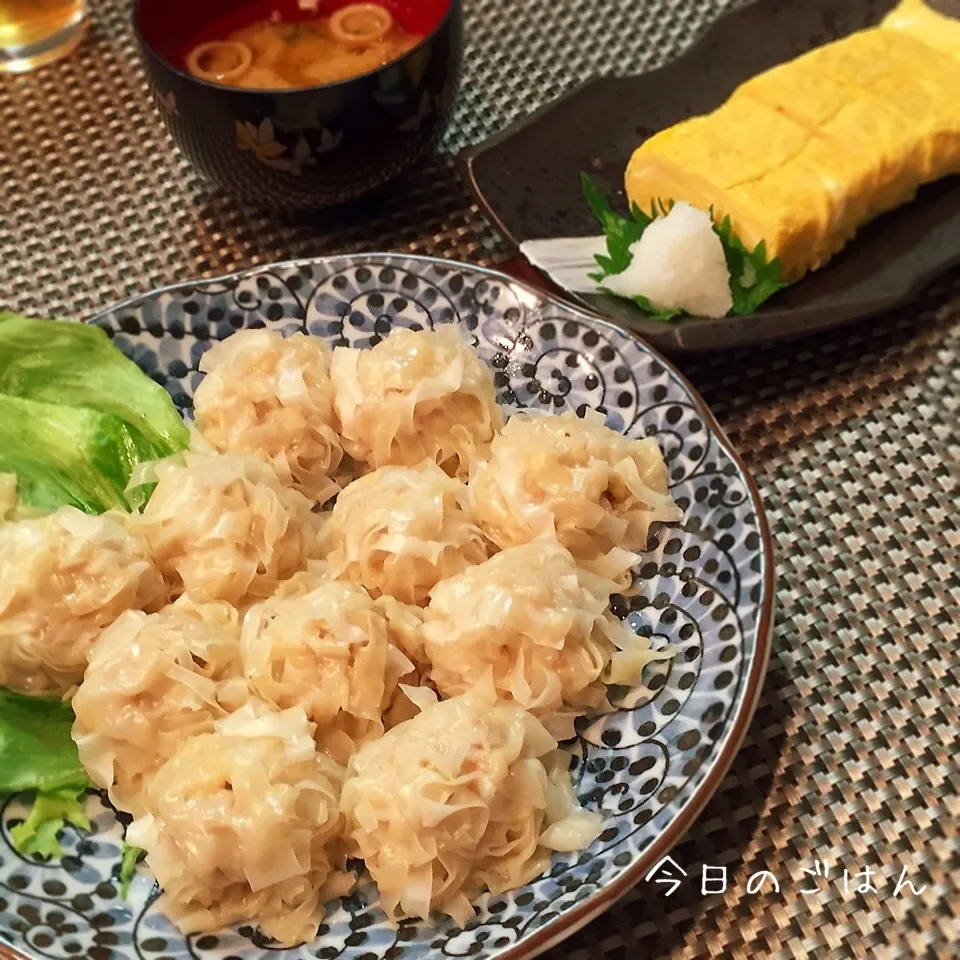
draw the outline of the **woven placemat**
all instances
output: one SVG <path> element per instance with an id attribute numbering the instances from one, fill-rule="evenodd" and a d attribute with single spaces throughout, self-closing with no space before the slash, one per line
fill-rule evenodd
<path id="1" fill-rule="evenodd" d="M 749 736 L 721 789 L 673 856 L 688 878 L 667 898 L 665 885 L 641 884 L 629 898 L 549 955 L 550 960 L 595 958 L 955 958 L 960 950 L 957 733 L 960 710 L 960 529 L 956 518 L 960 471 L 960 274 L 954 273 L 901 311 L 807 340 L 682 362 L 757 476 L 773 524 L 779 575 L 779 609 L 769 679 Z M 377 249 L 433 254 L 490 265 L 507 251 L 478 213 L 454 173 L 451 155 L 597 72 L 630 72 L 655 65 L 680 52 L 709 20 L 733 4 L 721 0 L 466 0 L 468 49 L 465 81 L 441 157 L 412 176 L 403 189 L 351 221 L 332 213 L 298 226 L 273 222 L 203 184 L 175 151 L 152 110 L 128 25 L 129 3 L 94 0 L 92 34 L 76 56 L 29 76 L 0 78 L 0 306 L 38 315 L 86 316 L 112 301 L 174 281 L 292 257 Z M 726 892 L 702 894 L 703 865 L 712 880 L 726 867 Z M 921 892 L 895 888 L 901 876 Z"/>

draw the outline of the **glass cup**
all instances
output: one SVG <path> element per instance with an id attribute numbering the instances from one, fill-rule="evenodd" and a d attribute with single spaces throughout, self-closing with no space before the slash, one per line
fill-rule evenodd
<path id="1" fill-rule="evenodd" d="M 87 25 L 87 0 L 0 0 L 0 72 L 24 72 L 68 54 L 80 43 Z"/>

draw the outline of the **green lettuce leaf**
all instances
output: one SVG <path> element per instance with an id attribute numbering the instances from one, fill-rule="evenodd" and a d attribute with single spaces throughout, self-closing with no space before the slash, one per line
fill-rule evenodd
<path id="1" fill-rule="evenodd" d="M 63 505 L 71 505 L 88 513 L 97 514 L 113 508 L 128 510 L 146 499 L 147 490 L 132 491 L 129 498 L 125 492 L 133 468 L 141 462 L 157 458 L 157 453 L 141 434 L 115 415 L 81 407 L 62 406 L 0 394 L 0 473 L 16 474 L 18 498 L 21 504 L 44 511 L 51 511 Z"/>
<path id="2" fill-rule="evenodd" d="M 25 855 L 33 854 L 48 858 L 60 857 L 64 854 L 59 842 L 59 833 L 68 823 L 80 830 L 89 831 L 91 825 L 84 812 L 83 801 L 86 788 L 82 786 L 65 786 L 48 792 L 41 792 L 36 795 L 31 813 L 24 822 L 12 828 L 11 837 L 15 849 Z"/>
<path id="3" fill-rule="evenodd" d="M 633 205 L 630 218 L 625 217 L 614 210 L 599 188 L 586 173 L 581 173 L 581 183 L 585 199 L 606 237 L 607 255 L 596 255 L 599 272 L 590 275 L 600 286 L 602 292 L 634 303 L 656 320 L 665 322 L 686 314 L 684 310 L 658 308 L 643 296 L 625 297 L 603 286 L 603 280 L 627 269 L 632 259 L 631 246 L 639 240 L 654 218 L 653 214 L 667 214 L 670 205 L 659 201 L 656 209 L 648 213 Z M 726 217 L 719 225 L 713 225 L 723 247 L 729 273 L 732 301 L 731 315 L 752 315 L 763 302 L 787 285 L 781 278 L 781 266 L 778 259 L 769 260 L 762 240 L 751 252 L 733 232 L 730 218 Z"/>
<path id="4" fill-rule="evenodd" d="M 0 794 L 33 790 L 48 793 L 66 787 L 87 788 L 89 781 L 79 759 L 76 745 L 70 735 L 75 716 L 70 706 L 57 698 L 35 697 L 0 688 Z"/>
<path id="5" fill-rule="evenodd" d="M 129 888 L 135 874 L 137 865 L 145 855 L 145 851 L 141 848 L 128 844 L 124 839 L 122 847 L 122 855 L 119 876 L 119 890 L 121 897 L 126 898 L 128 894 Z"/>
<path id="6" fill-rule="evenodd" d="M 100 328 L 74 323 L 32 320 L 0 313 L 0 473 L 16 475 L 18 510 L 46 512 L 68 504 L 91 514 L 141 505 L 151 493 L 149 485 L 130 492 L 126 490 L 135 465 L 169 455 L 189 445 L 189 433 L 168 394 L 114 347 Z M 58 835 L 66 823 L 89 830 L 81 799 L 89 784 L 70 734 L 74 714 L 64 703 L 0 690 L 0 792 L 34 791 L 34 806 L 26 821 L 13 830 L 13 842 L 19 851 L 49 857 L 61 854 Z"/>
<path id="7" fill-rule="evenodd" d="M 148 443 L 157 459 L 185 448 L 190 440 L 187 429 L 167 392 L 115 347 L 101 328 L 83 323 L 29 319 L 0 312 L 0 393 L 31 400 L 71 407 L 84 407 L 111 414 L 128 424 Z"/>
<path id="8" fill-rule="evenodd" d="M 83 811 L 83 797 L 90 784 L 70 734 L 74 718 L 71 708 L 59 699 L 29 696 L 0 688 L 0 793 L 35 791 L 33 808 L 25 821 L 12 829 L 11 835 L 15 848 L 23 854 L 35 854 L 46 857 L 62 856 L 58 835 L 67 823 L 83 830 L 90 830 L 90 824 Z"/>

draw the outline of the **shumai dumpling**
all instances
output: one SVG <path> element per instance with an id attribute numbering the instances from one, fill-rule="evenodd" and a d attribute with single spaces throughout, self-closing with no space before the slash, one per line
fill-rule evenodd
<path id="1" fill-rule="evenodd" d="M 184 592 L 198 602 L 226 601 L 236 606 L 269 596 L 278 584 L 303 568 L 316 549 L 318 519 L 309 500 L 295 490 L 283 486 L 271 468 L 253 457 L 239 454 L 212 454 L 192 452 L 153 464 L 157 485 L 144 510 L 130 522 L 146 539 L 155 562 L 176 593 Z"/>
<path id="2" fill-rule="evenodd" d="M 608 611 L 609 597 L 616 589 L 616 579 L 607 579 L 579 568 L 570 552 L 554 540 L 544 540 L 505 550 L 485 562 L 439 584 L 433 590 L 423 626 L 426 656 L 432 665 L 430 677 L 444 696 L 461 695 L 489 675 L 500 699 L 514 701 L 543 719 L 556 732 L 571 733 L 567 726 L 574 716 L 605 705 L 607 683 L 637 683 L 645 663 L 670 655 L 651 651 L 648 639 L 637 636 Z M 621 551 L 624 566 L 635 557 Z"/>
<path id="3" fill-rule="evenodd" d="M 213 730 L 185 741 L 154 778 L 144 797 L 145 813 L 129 826 L 126 840 L 146 850 L 146 861 L 164 892 L 162 906 L 165 914 L 185 933 L 211 932 L 241 920 L 259 924 L 264 933 L 287 946 L 314 939 L 327 900 L 347 893 L 355 880 L 342 870 L 340 798 L 343 768 L 315 749 L 311 725 L 300 707 L 278 712 L 252 702 L 215 724 Z"/>
<path id="4" fill-rule="evenodd" d="M 71 507 L 64 507 L 44 518 L 0 524 L 0 685 L 33 694 L 63 694 L 82 681 L 89 651 L 101 631 L 129 609 L 157 609 L 166 602 L 168 589 L 149 556 L 145 542 L 125 529 L 120 515 L 89 516 Z"/>
<path id="5" fill-rule="evenodd" d="M 413 467 L 383 467 L 349 484 L 339 496 L 323 532 L 329 565 L 336 576 L 360 583 L 374 596 L 389 595 L 405 603 L 423 604 L 436 583 L 486 559 L 488 552 L 487 542 L 468 514 L 467 489 L 459 480 L 449 477 L 433 460 L 426 460 Z"/>
<path id="6" fill-rule="evenodd" d="M 160 766 L 189 738 L 212 730 L 215 720 L 226 713 L 219 700 L 221 685 L 240 673 L 240 641 L 237 614 L 227 604 L 196 605 L 187 600 L 150 615 L 128 611 L 102 633 L 92 650 L 86 675 L 72 702 L 76 718 L 72 735 L 78 746 L 79 757 L 94 784 L 107 789 L 113 803 L 121 809 L 138 815 L 142 810 L 143 792 Z"/>
<path id="7" fill-rule="evenodd" d="M 285 485 L 293 486 L 313 501 L 324 502 L 336 493 L 339 485 L 332 479 L 340 464 L 342 452 L 333 405 L 333 388 L 329 373 L 331 351 L 323 340 L 297 333 L 285 339 L 279 332 L 260 329 L 240 331 L 215 344 L 200 360 L 200 370 L 207 374 L 196 390 L 194 401 L 195 422 L 202 435 L 220 451 L 252 454 L 268 463 Z"/>
<path id="8" fill-rule="evenodd" d="M 369 351 L 338 347 L 333 352 L 331 371 L 343 445 L 350 456 L 374 469 L 389 465 L 415 465 L 429 457 L 451 475 L 466 479 L 475 460 L 482 458 L 502 423 L 491 372 L 451 324 L 432 331 L 396 330 Z"/>
<path id="9" fill-rule="evenodd" d="M 560 416 L 533 417 L 522 415 L 513 416 L 493 442 L 489 461 L 480 465 L 470 485 L 473 516 L 487 537 L 503 548 L 526 543 L 541 535 L 553 535 L 581 561 L 589 561 L 616 546 L 634 552 L 644 549 L 652 521 L 673 522 L 683 517 L 667 491 L 667 470 L 655 439 L 632 440 L 606 427 L 600 414 L 590 413 L 582 419 L 569 412 Z"/>
<path id="10" fill-rule="evenodd" d="M 281 709 L 301 705 L 310 721 L 317 725 L 317 740 L 330 755 L 344 764 L 360 743 L 383 734 L 382 718 L 402 677 L 414 671 L 413 665 L 389 639 L 387 618 L 363 588 L 349 582 L 329 582 L 299 596 L 273 598 L 249 610 L 243 623 L 243 667 L 250 689 L 257 697 Z"/>
<path id="11" fill-rule="evenodd" d="M 557 743 L 534 717 L 515 705 L 493 701 L 488 691 L 479 690 L 441 702 L 424 701 L 423 711 L 362 748 L 349 763 L 341 801 L 351 853 L 363 859 L 379 889 L 382 908 L 390 918 L 428 917 L 432 909 L 448 914 L 462 925 L 475 915 L 469 899 L 487 888 L 496 893 L 523 885 L 542 873 L 549 865 L 550 849 L 575 850 L 588 846 L 603 829 L 600 816 L 582 810 L 573 795 L 563 755 L 556 752 Z"/>

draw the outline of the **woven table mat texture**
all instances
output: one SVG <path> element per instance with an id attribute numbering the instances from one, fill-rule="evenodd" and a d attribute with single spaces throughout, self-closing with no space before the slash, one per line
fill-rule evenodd
<path id="1" fill-rule="evenodd" d="M 551 960 L 670 958 L 955 958 L 960 955 L 957 746 L 960 709 L 960 527 L 957 520 L 960 464 L 960 275 L 956 270 L 904 309 L 830 333 L 784 344 L 682 361 L 681 366 L 704 396 L 757 478 L 773 528 L 778 575 L 778 610 L 769 675 L 752 728 L 726 780 L 673 856 L 688 877 L 668 899 L 664 886 L 642 883 L 623 902 L 546 956 Z M 710 21 L 734 3 L 710 0 L 466 0 L 467 65 L 456 112 L 439 157 L 363 217 L 328 214 L 309 225 L 278 224 L 207 186 L 175 151 L 149 101 L 124 2 L 92 0 L 93 28 L 78 54 L 32 75 L 0 77 L 0 307 L 43 316 L 85 317 L 114 301 L 169 283 L 294 257 L 388 249 L 492 264 L 508 252 L 503 242 L 477 211 L 453 170 L 452 155 L 599 72 L 637 72 L 677 55 Z M 701 893 L 705 865 L 712 883 L 726 867 L 726 892 Z M 780 884 L 750 893 L 760 871 L 770 871 Z"/>

